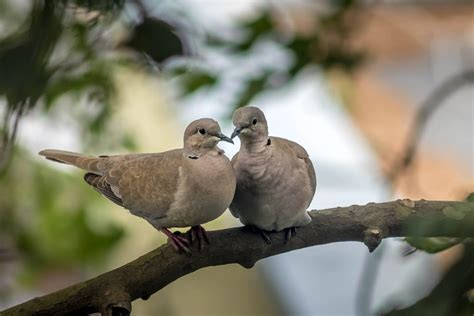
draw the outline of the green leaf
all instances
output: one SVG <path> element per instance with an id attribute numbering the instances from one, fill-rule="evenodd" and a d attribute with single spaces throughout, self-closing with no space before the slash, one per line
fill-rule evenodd
<path id="1" fill-rule="evenodd" d="M 51 107 L 59 98 L 67 94 L 73 94 L 78 96 L 87 91 L 92 91 L 95 87 L 95 92 L 100 91 L 107 96 L 111 94 L 114 87 L 110 73 L 98 66 L 91 66 L 92 69 L 78 75 L 68 75 L 58 78 L 48 86 L 45 92 L 45 104 L 47 109 Z"/>
<path id="2" fill-rule="evenodd" d="M 412 246 L 420 250 L 430 253 L 436 253 L 442 251 L 460 243 L 463 239 L 459 238 L 443 237 L 433 237 L 429 238 L 417 237 L 405 237 L 405 241 L 407 242 Z"/>
<path id="3" fill-rule="evenodd" d="M 91 11 L 98 10 L 96 11 L 106 12 L 114 10 L 122 9 L 125 3 L 125 0 L 64 0 L 62 1 L 70 5 L 77 5 L 75 6 L 86 8 Z"/>
<path id="4" fill-rule="evenodd" d="M 470 193 L 465 199 L 465 201 L 472 202 L 474 202 L 474 192 Z"/>
<path id="5" fill-rule="evenodd" d="M 264 74 L 260 77 L 259 77 L 252 79 L 245 83 L 245 86 L 243 90 L 240 95 L 240 97 L 237 102 L 235 107 L 237 108 L 243 106 L 248 105 L 255 96 L 259 93 L 263 91 L 267 83 L 268 75 L 269 74 Z"/>
<path id="6" fill-rule="evenodd" d="M 244 40 L 243 40 L 238 44 L 232 47 L 239 51 L 245 51 L 251 48 L 258 39 L 264 34 L 269 32 L 273 32 L 273 23 L 270 14 L 270 12 L 266 11 L 255 19 L 243 24 L 242 27 L 247 33 L 247 35 Z M 231 42 L 230 44 L 231 48 L 232 46 Z"/>
<path id="7" fill-rule="evenodd" d="M 200 72 L 190 72 L 190 73 L 183 75 L 183 79 L 182 84 L 183 89 L 186 94 L 190 94 L 204 87 L 208 87 L 213 85 L 217 83 L 217 78 L 213 75 L 208 73 Z"/>
<path id="8" fill-rule="evenodd" d="M 99 194 L 83 183 L 79 174 L 69 174 L 60 172 L 30 158 L 26 153 L 17 150 L 16 157 L 11 166 L 0 180 L 0 208 L 0 230 L 7 236 L 11 236 L 21 259 L 19 263 L 25 280 L 35 281 L 35 277 L 47 271 L 58 268 L 62 270 L 93 266 L 104 262 L 115 246 L 124 235 L 123 229 L 107 219 L 107 213 L 103 209 L 102 203 L 106 203 Z M 93 214 L 100 211 L 103 222 L 99 224 L 93 221 Z"/>
<path id="9" fill-rule="evenodd" d="M 411 306 L 400 310 L 394 310 L 388 313 L 383 314 L 387 316 L 417 316 L 421 315 L 440 316 L 472 316 L 474 312 L 474 305 L 469 299 L 468 292 L 472 289 L 474 282 L 474 243 L 465 242 L 462 258 L 453 264 L 443 276 L 441 280 L 435 287 L 428 296 Z"/>
<path id="10" fill-rule="evenodd" d="M 0 93 L 5 95 L 9 104 L 13 106 L 20 104 L 28 104 L 32 108 L 43 93 L 52 72 L 48 67 L 49 59 L 58 40 L 63 28 L 61 22 L 64 13 L 62 9 L 51 1 L 42 2 L 40 1 L 35 1 L 32 7 L 29 21 L 15 32 L 0 42 Z"/>
<path id="11" fill-rule="evenodd" d="M 132 37 L 124 45 L 132 48 L 138 52 L 143 53 L 151 57 L 156 62 L 160 63 L 171 57 L 175 56 L 184 55 L 184 41 L 170 24 L 158 19 L 147 17 L 139 24 L 134 28 Z"/>

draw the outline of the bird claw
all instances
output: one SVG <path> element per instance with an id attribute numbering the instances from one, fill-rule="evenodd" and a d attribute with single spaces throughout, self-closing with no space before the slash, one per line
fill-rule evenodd
<path id="1" fill-rule="evenodd" d="M 272 241 L 270 237 L 266 231 L 264 230 L 260 230 L 260 233 L 262 237 L 267 244 L 272 244 Z"/>
<path id="2" fill-rule="evenodd" d="M 186 253 L 190 253 L 190 251 L 187 245 L 189 244 L 189 240 L 183 236 L 182 237 L 180 232 L 177 232 L 173 233 L 169 230 L 165 228 L 162 228 L 161 231 L 168 237 L 168 241 L 172 243 L 171 244 L 175 250 L 175 251 L 179 253 L 179 252 L 183 251 Z"/>
<path id="3" fill-rule="evenodd" d="M 267 244 L 272 244 L 272 241 L 267 231 L 261 229 L 255 226 L 251 225 L 247 225 L 242 228 L 244 232 L 245 231 L 249 231 L 253 233 L 259 233 L 264 240 Z"/>
<path id="4" fill-rule="evenodd" d="M 191 245 L 195 239 L 198 243 L 198 247 L 200 251 L 202 249 L 203 241 L 208 244 L 210 244 L 206 231 L 202 226 L 198 225 L 196 226 L 192 226 L 190 230 L 188 231 L 189 241 Z"/>
<path id="5" fill-rule="evenodd" d="M 287 244 L 290 239 L 296 235 L 296 227 L 289 227 L 284 229 L 285 233 L 285 244 Z"/>

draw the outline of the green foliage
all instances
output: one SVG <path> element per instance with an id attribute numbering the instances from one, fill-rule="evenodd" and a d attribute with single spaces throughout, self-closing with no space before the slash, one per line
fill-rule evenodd
<path id="1" fill-rule="evenodd" d="M 469 202 L 474 202 L 474 192 L 471 193 L 464 199 Z"/>
<path id="2" fill-rule="evenodd" d="M 428 220 L 412 220 L 405 228 L 406 234 L 414 237 L 406 237 L 405 240 L 414 247 L 429 253 L 436 253 L 462 243 L 464 249 L 462 258 L 450 269 L 428 297 L 423 299 L 414 305 L 405 309 L 393 311 L 386 315 L 395 316 L 410 316 L 421 315 L 444 316 L 451 315 L 455 316 L 472 315 L 474 311 L 474 305 L 467 294 L 474 284 L 474 208 L 473 196 L 472 192 L 466 199 L 466 203 L 459 203 L 451 207 L 442 208 L 442 213 L 439 217 Z M 455 234 L 463 236 L 464 238 L 435 237 L 429 238 L 416 237 L 422 234 L 436 236 L 451 235 Z"/>
<path id="3" fill-rule="evenodd" d="M 111 112 L 111 101 L 114 94 L 113 68 L 116 63 L 127 59 L 138 65 L 135 55 L 152 57 L 156 62 L 162 62 L 171 57 L 184 54 L 184 42 L 171 26 L 157 18 L 144 16 L 142 21 L 131 26 L 132 34 L 128 41 L 120 45 L 113 43 L 113 36 L 108 31 L 115 22 L 127 25 L 121 13 L 125 8 L 125 0 L 75 0 L 47 1 L 37 0 L 31 2 L 31 7 L 23 25 L 19 25 L 16 30 L 4 38 L 0 38 L 0 103 L 4 95 L 9 110 L 4 113 L 3 124 L 0 128 L 2 134 L 0 146 L 0 169 L 6 165 L 5 160 L 9 159 L 19 121 L 30 109 L 39 105 L 44 105 L 43 109 L 48 111 L 66 97 L 73 100 L 85 97 L 95 102 L 97 109 L 92 114 L 78 120 L 83 127 L 84 136 L 103 132 Z M 124 45 L 139 54 L 119 55 Z M 141 10 L 139 2 L 133 2 Z M 70 101 L 67 106 L 75 106 Z"/>
<path id="4" fill-rule="evenodd" d="M 14 163 L 5 175 L 0 180 L 0 228 L 3 235 L 12 236 L 24 267 L 23 274 L 33 277 L 47 269 L 59 268 L 66 269 L 87 265 L 93 265 L 103 262 L 111 250 L 123 236 L 124 232 L 120 227 L 107 222 L 107 213 L 101 210 L 102 200 L 101 196 L 83 183 L 81 178 L 76 175 L 65 174 L 48 167 L 31 159 L 24 153 L 18 152 Z M 104 212 L 101 217 L 105 220 L 101 223 L 95 223 L 92 219 L 92 212 Z"/>
<path id="5" fill-rule="evenodd" d="M 9 106 L 16 107 L 22 104 L 27 104 L 31 107 L 35 104 L 42 94 L 52 73 L 47 64 L 49 59 L 61 33 L 61 22 L 64 11 L 56 7 L 49 1 L 42 5 L 37 1 L 32 7 L 30 15 L 30 20 L 16 32 L 0 42 L 0 95 L 5 95 Z"/>
<path id="6" fill-rule="evenodd" d="M 435 253 L 449 248 L 466 240 L 470 240 L 470 237 L 474 237 L 474 203 L 470 201 L 472 194 L 466 198 L 466 203 L 459 203 L 452 207 L 450 206 L 443 208 L 442 213 L 439 217 L 426 220 L 419 220 L 415 219 L 408 223 L 405 228 L 407 237 L 405 239 L 409 244 L 418 249 L 431 253 Z M 433 238 L 416 237 L 421 235 L 444 236 L 452 235 L 456 234 L 466 237 L 464 238 L 432 237 Z"/>
<path id="7" fill-rule="evenodd" d="M 412 246 L 420 250 L 430 253 L 436 253 L 442 251 L 460 243 L 463 239 L 448 237 L 433 237 L 429 238 L 415 237 L 406 237 L 405 240 L 407 242 Z"/>
<path id="8" fill-rule="evenodd" d="M 217 83 L 217 79 L 215 76 L 208 73 L 192 72 L 186 75 L 185 75 L 181 84 L 186 93 L 192 93 L 204 86 L 210 87 Z"/>
<path id="9" fill-rule="evenodd" d="M 463 257 L 446 273 L 441 281 L 433 290 L 430 295 L 412 306 L 401 310 L 395 310 L 385 315 L 388 316 L 416 316 L 420 315 L 441 316 L 471 316 L 474 312 L 474 304 L 469 298 L 469 292 L 472 288 L 474 283 L 474 245 L 472 242 L 464 243 L 464 250 Z"/>
<path id="10" fill-rule="evenodd" d="M 91 11 L 96 10 L 104 12 L 109 12 L 107 11 L 122 9 L 125 3 L 125 0 L 62 0 L 63 4 L 69 6 L 76 6 L 80 8 L 85 8 Z"/>
<path id="11" fill-rule="evenodd" d="M 433 217 L 429 219 L 421 219 L 415 218 L 408 223 L 405 228 L 405 235 L 410 236 L 424 236 L 428 235 L 435 236 L 443 236 L 456 235 L 466 237 L 466 238 L 474 236 L 474 202 L 464 203 L 460 202 L 453 207 L 445 207 L 442 211 L 443 214 L 437 217 Z"/>
<path id="12" fill-rule="evenodd" d="M 154 60 L 155 62 L 160 63 L 171 57 L 185 54 L 184 53 L 184 48 L 183 39 L 179 37 L 173 27 L 169 24 L 156 18 L 146 17 L 144 20 L 133 28 L 133 34 L 129 40 L 123 44 L 137 51 L 146 54 Z"/>
<path id="13" fill-rule="evenodd" d="M 266 8 L 252 20 L 244 22 L 237 27 L 244 34 L 241 38 L 224 39 L 215 34 L 209 34 L 205 41 L 207 45 L 215 49 L 224 51 L 226 55 L 233 57 L 252 54 L 252 49 L 263 40 L 270 40 L 282 48 L 292 57 L 293 63 L 283 72 L 279 69 L 266 69 L 256 76 L 242 82 L 241 92 L 230 109 L 230 114 L 238 107 L 246 105 L 258 94 L 265 90 L 278 88 L 285 84 L 296 76 L 304 69 L 309 66 L 317 66 L 325 70 L 339 68 L 349 73 L 354 71 L 364 60 L 365 54 L 359 51 L 354 51 L 348 47 L 346 39 L 354 30 L 354 25 L 348 26 L 348 15 L 357 5 L 359 1 L 330 1 L 331 8 L 328 13 L 313 16 L 318 26 L 306 35 L 295 31 L 288 38 L 287 29 L 283 35 L 271 7 Z M 200 81 L 189 87 L 184 86 L 186 93 L 192 93 L 200 88 L 209 87 L 220 79 L 214 79 L 207 81 Z M 282 80 L 276 84 L 272 81 L 273 75 L 278 75 Z M 197 77 L 195 72 L 190 71 L 189 76 Z"/>

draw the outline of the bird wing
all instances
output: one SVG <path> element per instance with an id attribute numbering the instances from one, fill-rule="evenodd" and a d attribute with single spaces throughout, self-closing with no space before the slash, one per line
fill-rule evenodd
<path id="1" fill-rule="evenodd" d="M 271 141 L 275 143 L 275 145 L 279 147 L 288 152 L 289 151 L 293 152 L 297 158 L 301 159 L 304 161 L 308 177 L 309 177 L 310 184 L 313 194 L 315 193 L 317 183 L 316 176 L 313 164 L 306 150 L 302 146 L 297 143 L 287 139 L 276 137 L 270 137 Z"/>
<path id="2" fill-rule="evenodd" d="M 181 148 L 161 153 L 133 155 L 135 157 L 119 156 L 116 162 L 112 161 L 114 157 L 111 157 L 110 168 L 104 172 L 104 176 L 113 193 L 121 199 L 125 208 L 129 209 L 134 214 L 147 218 L 158 218 L 166 216 L 167 211 L 174 200 L 178 179 L 179 168 L 181 164 L 182 152 Z"/>
<path id="3" fill-rule="evenodd" d="M 113 192 L 111 185 L 107 182 L 105 177 L 92 173 L 86 173 L 84 177 L 84 180 L 96 190 L 100 193 L 105 197 L 107 198 L 118 205 L 124 207 L 122 199 Z"/>

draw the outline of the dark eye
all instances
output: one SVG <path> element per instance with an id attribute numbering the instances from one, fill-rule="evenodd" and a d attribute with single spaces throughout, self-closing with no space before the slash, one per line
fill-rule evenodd
<path id="1" fill-rule="evenodd" d="M 202 135 L 204 135 L 206 133 L 205 129 L 201 128 L 197 131 Z"/>
<path id="2" fill-rule="evenodd" d="M 257 120 L 255 117 L 252 122 L 253 125 L 256 125 L 257 124 Z"/>

